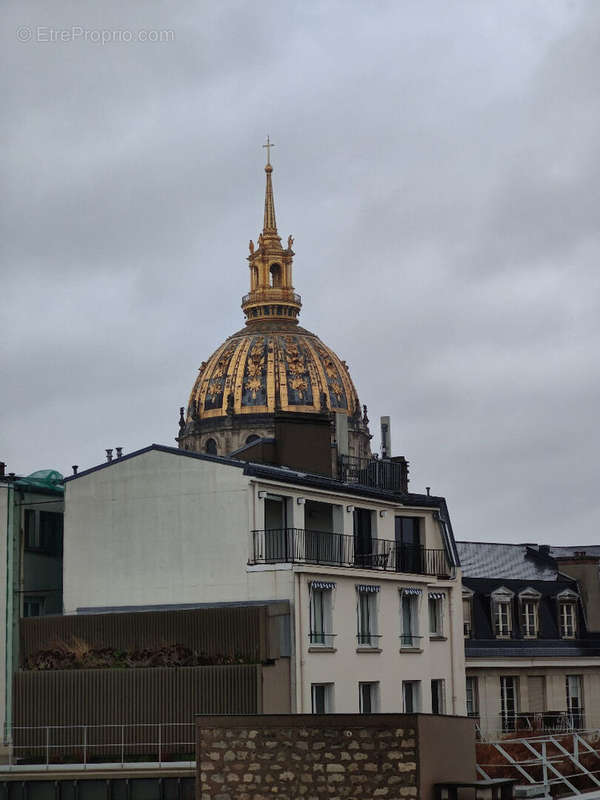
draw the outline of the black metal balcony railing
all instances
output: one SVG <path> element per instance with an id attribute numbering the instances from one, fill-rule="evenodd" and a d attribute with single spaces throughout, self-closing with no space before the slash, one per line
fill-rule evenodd
<path id="1" fill-rule="evenodd" d="M 404 459 L 395 460 L 372 458 L 364 458 L 342 455 L 338 461 L 338 477 L 342 482 L 359 484 L 365 486 L 393 491 L 406 492 L 408 487 L 408 465 Z"/>
<path id="2" fill-rule="evenodd" d="M 334 639 L 337 634 L 330 633 L 326 633 L 317 631 L 315 632 L 309 632 L 309 644 L 312 646 L 319 646 L 327 648 L 334 648 Z"/>
<path id="3" fill-rule="evenodd" d="M 526 731 L 555 732 L 566 732 L 584 729 L 585 725 L 585 718 L 584 709 L 582 708 L 574 712 L 564 711 L 522 712 L 507 712 L 500 715 L 500 719 L 502 732 Z M 487 723 L 489 727 L 489 717 Z"/>
<path id="4" fill-rule="evenodd" d="M 349 535 L 294 528 L 252 530 L 252 550 L 249 564 L 284 563 L 309 563 L 333 566 L 352 567 L 447 577 L 451 574 L 444 549 L 428 549 L 418 546 L 402 546 L 391 540 L 373 539 L 360 541 Z"/>
<path id="5" fill-rule="evenodd" d="M 400 634 L 400 640 L 401 648 L 414 649 L 421 647 L 420 641 L 425 637 L 409 633 L 407 634 Z"/>
<path id="6" fill-rule="evenodd" d="M 357 639 L 357 646 L 367 648 L 375 648 L 379 646 L 379 641 L 382 637 L 382 634 L 377 634 L 367 631 L 358 633 L 356 637 Z"/>

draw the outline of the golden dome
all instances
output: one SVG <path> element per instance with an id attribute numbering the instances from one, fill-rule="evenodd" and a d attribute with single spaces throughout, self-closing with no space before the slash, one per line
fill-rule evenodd
<path id="1" fill-rule="evenodd" d="M 268 322 L 264 319 L 261 325 L 250 326 L 228 338 L 202 366 L 191 393 L 188 409 L 188 421 L 198 421 L 231 414 L 271 414 L 277 411 L 316 412 L 337 411 L 353 416 L 360 413 L 359 399 L 345 363 L 314 334 L 289 322 L 274 320 Z"/>
<path id="2" fill-rule="evenodd" d="M 302 302 L 292 283 L 293 257 L 293 237 L 289 235 L 285 249 L 277 230 L 272 181 L 272 167 L 268 160 L 265 168 L 266 184 L 263 228 L 256 242 L 250 241 L 248 258 L 250 290 L 242 299 L 242 307 L 246 320 L 246 327 L 229 337 L 201 367 L 190 396 L 186 415 L 181 408 L 178 442 L 185 449 L 222 454 L 231 453 L 250 440 L 274 435 L 274 417 L 281 413 L 330 415 L 332 447 L 335 441 L 334 411 L 347 415 L 350 453 L 357 455 L 370 454 L 367 412 L 362 416 L 359 399 L 345 363 L 314 334 L 297 325 Z"/>

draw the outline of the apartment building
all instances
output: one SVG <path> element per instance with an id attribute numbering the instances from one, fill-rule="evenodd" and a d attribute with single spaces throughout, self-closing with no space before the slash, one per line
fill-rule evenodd
<path id="1" fill-rule="evenodd" d="M 475 542 L 457 542 L 463 573 L 463 609 L 466 664 L 466 701 L 468 714 L 476 719 L 482 738 L 496 738 L 518 730 L 525 734 L 600 728 L 600 629 L 596 603 L 586 604 L 586 598 L 597 598 L 600 555 L 594 548 L 554 548 L 531 544 L 506 544 Z"/>
<path id="2" fill-rule="evenodd" d="M 406 712 L 465 713 L 465 699 L 460 568 L 446 504 L 443 498 L 366 486 L 287 468 L 154 445 L 66 478 L 64 605 L 67 614 L 95 613 L 239 603 L 289 601 L 291 612 L 291 708 L 298 712 Z"/>

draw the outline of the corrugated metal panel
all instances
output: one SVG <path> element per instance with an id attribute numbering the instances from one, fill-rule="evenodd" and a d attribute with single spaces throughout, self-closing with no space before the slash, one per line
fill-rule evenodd
<path id="1" fill-rule="evenodd" d="M 121 760 L 123 746 L 128 754 L 148 752 L 149 745 L 163 749 L 162 758 L 171 750 L 178 751 L 178 743 L 193 743 L 193 714 L 256 714 L 259 710 L 262 669 L 261 665 L 234 665 L 230 666 L 100 670 L 81 670 L 16 673 L 14 680 L 14 742 L 18 752 L 53 761 L 62 756 L 70 749 L 79 753 L 85 746 L 88 757 L 104 757 Z M 19 726 L 34 726 L 36 730 L 27 730 Z"/>
<path id="2" fill-rule="evenodd" d="M 257 686 L 260 682 L 261 665 L 233 665 L 194 667 L 134 669 L 76 670 L 38 672 L 18 672 L 15 676 L 15 698 L 14 721 L 15 725 L 57 725 L 177 722 L 190 722 L 196 713 L 231 713 L 248 714 L 257 712 Z"/>
<path id="3" fill-rule="evenodd" d="M 40 650 L 52 648 L 59 642 L 67 643 L 76 638 L 82 640 L 91 647 L 112 647 L 129 650 L 158 647 L 168 644 L 180 644 L 208 655 L 239 656 L 250 660 L 263 661 L 268 658 L 267 627 L 267 606 L 246 606 L 164 611 L 53 617 L 28 618 L 20 620 L 21 664 L 30 655 Z"/>

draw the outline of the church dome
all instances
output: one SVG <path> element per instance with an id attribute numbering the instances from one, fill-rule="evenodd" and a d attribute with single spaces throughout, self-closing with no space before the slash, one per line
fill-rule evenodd
<path id="1" fill-rule="evenodd" d="M 271 414 L 277 411 L 292 411 L 314 413 L 330 411 L 342 412 L 350 416 L 360 414 L 359 398 L 345 363 L 314 334 L 300 327 L 275 318 L 256 327 L 250 326 L 229 337 L 202 366 L 191 393 L 188 409 L 188 419 L 204 420 L 232 414 Z"/>
<path id="2" fill-rule="evenodd" d="M 242 298 L 242 308 L 246 318 L 246 327 L 229 337 L 201 366 L 190 395 L 187 410 L 181 409 L 178 443 L 181 448 L 225 456 L 255 439 L 274 435 L 274 416 L 282 414 L 329 416 L 331 423 L 333 445 L 335 441 L 334 413 L 340 413 L 347 417 L 350 454 L 360 456 L 370 455 L 368 419 L 361 411 L 360 402 L 346 364 L 314 334 L 297 324 L 302 301 L 292 286 L 293 238 L 289 235 L 285 249 L 277 232 L 272 183 L 272 167 L 268 158 L 265 169 L 266 181 L 264 225 L 256 244 L 251 240 L 249 246 L 250 291 Z"/>

